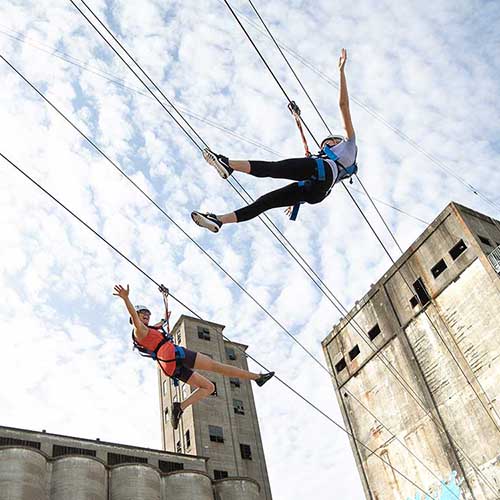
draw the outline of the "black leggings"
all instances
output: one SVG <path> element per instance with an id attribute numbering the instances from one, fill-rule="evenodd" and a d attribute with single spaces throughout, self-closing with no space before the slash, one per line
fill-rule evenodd
<path id="1" fill-rule="evenodd" d="M 251 204 L 235 211 L 237 221 L 241 222 L 249 220 L 272 208 L 287 207 L 302 202 L 306 202 L 312 204 L 321 202 L 326 196 L 327 192 L 333 181 L 333 171 L 325 161 L 325 181 L 312 181 L 301 187 L 295 182 L 284 187 L 268 193 L 260 197 Z M 275 162 L 257 161 L 250 161 L 250 174 L 257 177 L 268 177 L 298 181 L 310 179 L 316 172 L 316 161 L 311 158 L 295 158 Z"/>

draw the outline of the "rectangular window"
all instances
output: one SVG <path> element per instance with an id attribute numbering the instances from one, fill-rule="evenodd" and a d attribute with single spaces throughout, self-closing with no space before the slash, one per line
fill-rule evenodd
<path id="1" fill-rule="evenodd" d="M 225 347 L 225 350 L 227 359 L 232 360 L 236 360 L 236 353 L 234 348 L 229 347 Z"/>
<path id="2" fill-rule="evenodd" d="M 378 323 L 368 331 L 368 336 L 371 341 L 373 341 L 381 332 L 379 325 L 378 326 Z"/>
<path id="3" fill-rule="evenodd" d="M 198 338 L 205 340 L 210 341 L 210 332 L 208 328 L 204 327 L 198 326 Z"/>
<path id="4" fill-rule="evenodd" d="M 352 361 L 360 354 L 360 350 L 358 345 L 355 345 L 354 348 L 349 351 L 349 356 L 351 361 Z"/>
<path id="5" fill-rule="evenodd" d="M 53 445 L 52 456 L 57 457 L 67 455 L 79 455 L 96 457 L 96 450 L 90 450 L 81 448 L 64 446 L 57 445 Z"/>
<path id="6" fill-rule="evenodd" d="M 244 415 L 245 413 L 244 407 L 243 405 L 243 401 L 237 399 L 233 399 L 233 405 L 234 413 L 240 415 Z"/>
<path id="7" fill-rule="evenodd" d="M 23 446 L 38 449 L 40 449 L 42 443 L 38 442 L 24 440 L 8 437 L 0 437 L 0 446 Z"/>
<path id="8" fill-rule="evenodd" d="M 342 359 L 335 365 L 335 369 L 337 373 L 339 373 L 346 368 L 346 362 L 344 357 L 342 357 Z"/>
<path id="9" fill-rule="evenodd" d="M 107 453 L 107 461 L 108 465 L 115 465 L 125 463 L 148 463 L 148 459 L 143 457 L 139 457 L 119 454 L 111 453 Z"/>
<path id="10" fill-rule="evenodd" d="M 177 335 L 177 344 L 181 344 L 182 336 L 181 337 L 181 332 L 178 332 Z"/>
<path id="11" fill-rule="evenodd" d="M 251 460 L 252 460 L 251 448 L 250 445 L 242 444 L 240 444 L 240 450 L 242 459 Z"/>
<path id="12" fill-rule="evenodd" d="M 415 294 L 410 300 L 410 304 L 412 307 L 413 308 L 417 307 L 418 303 L 419 304 L 418 298 Z"/>
<path id="13" fill-rule="evenodd" d="M 480 235 L 478 235 L 479 240 L 484 244 L 488 246 L 493 247 L 493 246 L 490 240 L 487 238 Z"/>
<path id="14" fill-rule="evenodd" d="M 214 385 L 214 390 L 212 394 L 210 395 L 213 396 L 217 396 L 217 386 L 215 382 L 213 380 L 212 382 Z"/>
<path id="15" fill-rule="evenodd" d="M 422 306 L 424 306 L 428 303 L 430 302 L 430 297 L 427 291 L 423 281 L 420 277 L 413 283 L 413 287 L 415 291 Z"/>
<path id="16" fill-rule="evenodd" d="M 224 479 L 228 477 L 228 472 L 224 470 L 214 470 L 214 478 L 215 480 L 219 480 Z"/>
<path id="17" fill-rule="evenodd" d="M 185 433 L 185 443 L 186 449 L 189 449 L 191 445 L 190 436 L 190 432 L 188 429 Z"/>
<path id="18" fill-rule="evenodd" d="M 443 258 L 438 263 L 431 268 L 431 272 L 434 278 L 436 278 L 444 272 L 447 268 L 447 266 Z"/>
<path id="19" fill-rule="evenodd" d="M 181 453 L 182 451 L 181 441 L 179 441 L 181 440 L 177 441 L 176 446 L 176 451 L 177 453 Z"/>
<path id="20" fill-rule="evenodd" d="M 450 249 L 449 253 L 452 259 L 455 260 L 468 248 L 462 239 L 459 242 Z"/>
<path id="21" fill-rule="evenodd" d="M 166 395 L 167 393 L 167 380 L 164 380 L 162 385 L 163 387 L 163 395 Z"/>
<path id="22" fill-rule="evenodd" d="M 222 427 L 209 425 L 208 427 L 209 429 L 209 433 L 210 441 L 215 442 L 222 443 L 224 442 L 223 431 Z"/>
<path id="23" fill-rule="evenodd" d="M 169 421 L 169 411 L 168 407 L 166 407 L 164 413 L 164 417 L 165 423 L 168 423 Z"/>
<path id="24" fill-rule="evenodd" d="M 176 471 L 185 469 L 184 468 L 184 464 L 175 462 L 159 460 L 159 467 L 161 471 L 167 473 Z"/>
<path id="25" fill-rule="evenodd" d="M 240 379 L 235 377 L 231 377 L 230 380 L 230 386 L 233 388 L 239 388 L 240 386 Z"/>

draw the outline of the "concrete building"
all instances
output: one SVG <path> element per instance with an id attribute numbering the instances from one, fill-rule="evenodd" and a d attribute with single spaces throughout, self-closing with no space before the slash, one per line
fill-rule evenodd
<path id="1" fill-rule="evenodd" d="M 391 469 L 390 464 L 409 477 L 433 498 L 490 499 L 500 499 L 500 222 L 452 202 L 356 305 L 322 342 L 347 429 L 372 451 L 366 449 L 352 438 L 351 443 L 367 498 L 382 500 L 424 498 L 417 488 Z M 390 365 L 406 382 L 398 382 L 386 365 Z M 371 416 L 361 405 L 370 409 Z"/>
<path id="2" fill-rule="evenodd" d="M 180 382 L 179 386 L 175 387 L 172 380 L 159 371 L 163 448 L 169 451 L 210 457 L 207 466 L 208 474 L 215 479 L 244 476 L 254 479 L 261 487 L 260 499 L 271 500 L 271 493 L 251 383 L 237 378 L 226 378 L 216 374 L 204 374 L 216 385 L 216 391 L 212 396 L 190 407 L 184 412 L 177 430 L 173 429 L 170 420 L 169 410 L 173 401 L 181 401 L 190 395 L 190 387 Z M 243 353 L 246 349 L 246 345 L 225 341 L 221 335 L 225 326 L 182 315 L 171 330 L 176 343 L 194 351 L 201 352 L 220 362 L 231 364 L 244 369 L 248 369 L 246 358 Z"/>
<path id="3" fill-rule="evenodd" d="M 251 478 L 235 477 L 214 481 L 207 473 L 207 457 L 181 454 L 85 439 L 4 427 L 0 427 L 0 500 L 171 500 L 259 500 L 261 487 Z"/>

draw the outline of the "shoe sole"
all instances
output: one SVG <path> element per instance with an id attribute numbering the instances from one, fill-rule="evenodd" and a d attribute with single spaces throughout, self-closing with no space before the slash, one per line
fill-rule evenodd
<path id="1" fill-rule="evenodd" d="M 223 179 L 227 179 L 228 178 L 230 174 L 228 170 L 224 167 L 224 165 L 220 163 L 215 155 L 210 152 L 205 152 L 204 155 L 205 160 L 212 166 L 215 168 L 218 173 Z"/>
<path id="2" fill-rule="evenodd" d="M 192 220 L 199 226 L 207 229 L 216 234 L 219 230 L 219 226 L 208 219 L 202 215 L 194 211 L 191 215 Z"/>

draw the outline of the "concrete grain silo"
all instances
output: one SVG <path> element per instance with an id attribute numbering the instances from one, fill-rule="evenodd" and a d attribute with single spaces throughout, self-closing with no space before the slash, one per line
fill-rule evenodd
<path id="1" fill-rule="evenodd" d="M 260 489 L 259 485 L 255 480 L 248 478 L 228 478 L 215 482 L 215 498 L 218 500 L 232 500 L 236 499 L 241 500 L 258 500 L 260 497 Z"/>
<path id="2" fill-rule="evenodd" d="M 137 464 L 125 464 L 113 467 L 110 471 L 110 500 L 135 500 L 140 499 L 157 500 L 161 500 L 161 496 L 160 473 L 149 465 Z"/>
<path id="3" fill-rule="evenodd" d="M 197 471 L 181 471 L 167 474 L 163 479 L 163 493 L 162 500 L 213 500 L 212 481 L 208 475 Z"/>

